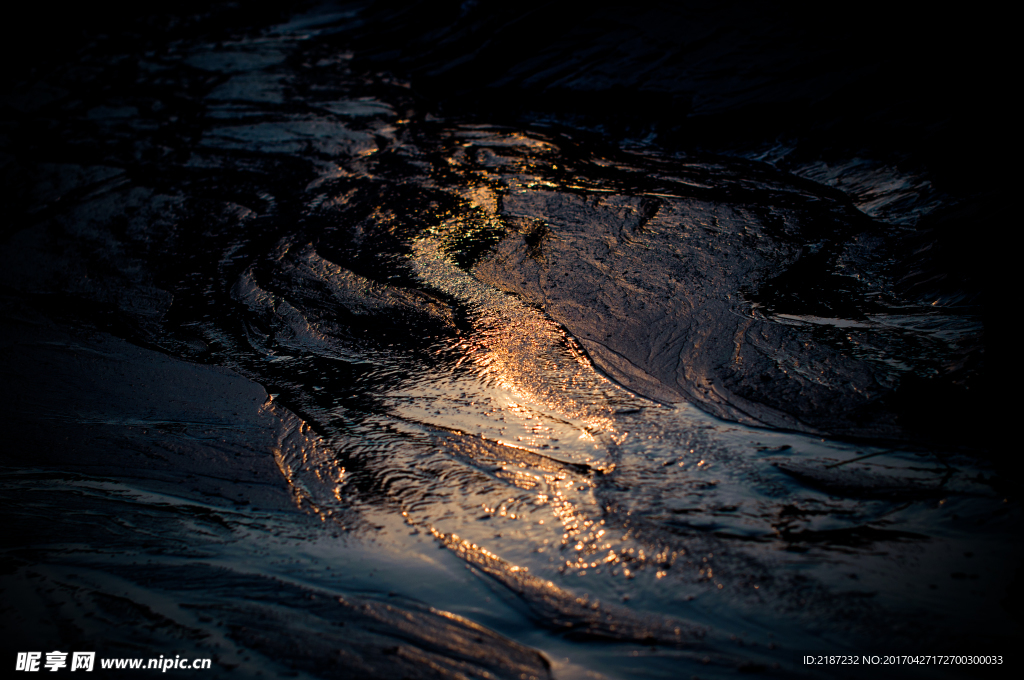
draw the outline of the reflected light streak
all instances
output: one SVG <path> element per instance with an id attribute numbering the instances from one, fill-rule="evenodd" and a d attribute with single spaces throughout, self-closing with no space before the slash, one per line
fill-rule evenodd
<path id="1" fill-rule="evenodd" d="M 623 390 L 595 372 L 567 334 L 540 312 L 525 305 L 516 298 L 483 284 L 457 266 L 444 251 L 443 234 L 459 228 L 456 222 L 414 242 L 412 263 L 417 276 L 427 284 L 462 301 L 474 311 L 479 330 L 476 341 L 462 344 L 467 356 L 485 384 L 508 393 L 506 412 L 524 420 L 531 420 L 536 412 L 576 421 L 581 442 L 593 442 L 595 433 L 613 433 L 614 425 L 606 399 L 574 399 L 572 395 L 586 396 Z"/>

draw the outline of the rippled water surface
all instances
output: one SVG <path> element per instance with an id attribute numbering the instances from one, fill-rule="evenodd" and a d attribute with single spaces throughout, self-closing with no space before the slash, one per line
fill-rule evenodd
<path id="1" fill-rule="evenodd" d="M 379 16 L 360 5 L 216 28 L 219 15 L 126 37 L 96 36 L 70 59 L 25 78 L 7 99 L 4 168 L 17 219 L 5 232 L 2 273 L 8 451 L 0 471 L 9 544 L 4 549 L 5 631 L 18 649 L 95 646 L 109 656 L 172 653 L 212 657 L 220 673 L 326 677 L 732 677 L 738 670 L 771 675 L 816 675 L 800 658 L 810 652 L 1008 654 L 1020 637 L 1020 508 L 1001 456 L 986 441 L 983 307 L 970 279 L 939 269 L 941 219 L 967 200 L 936 188 L 926 171 L 852 153 L 809 161 L 799 144 L 785 140 L 712 152 L 608 133 L 566 113 L 511 121 L 443 112 L 402 75 L 363 56 Z"/>

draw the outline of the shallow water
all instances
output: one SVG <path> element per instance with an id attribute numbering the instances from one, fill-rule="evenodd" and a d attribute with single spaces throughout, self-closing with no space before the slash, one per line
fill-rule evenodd
<path id="1" fill-rule="evenodd" d="M 738 671 L 815 675 L 800 662 L 805 653 L 1006 653 L 1019 638 L 1019 503 L 998 456 L 981 437 L 984 325 L 975 289 L 936 275 L 915 225 L 958 204 L 921 175 L 870 159 L 805 162 L 787 145 L 718 153 L 595 137 L 585 124 L 530 124 L 440 115 L 404 80 L 359 57 L 374 15 L 349 7 L 210 36 L 204 23 L 185 38 L 153 31 L 143 46 L 100 37 L 71 61 L 20 85 L 10 124 L 31 133 L 7 140 L 5 167 L 22 211 L 3 248 L 8 387 L 4 409 L 17 433 L 4 463 L 5 521 L 22 527 L 6 550 L 8 592 L 24 593 L 13 611 L 47 612 L 36 627 L 5 626 L 21 645 L 96 644 L 126 657 L 132 648 L 214 656 L 217 667 L 245 675 L 293 672 L 321 678 L 352 667 L 369 676 L 722 677 Z"/>

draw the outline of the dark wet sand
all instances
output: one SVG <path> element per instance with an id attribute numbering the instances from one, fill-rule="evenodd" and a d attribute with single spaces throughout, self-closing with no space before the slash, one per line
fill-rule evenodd
<path id="1" fill-rule="evenodd" d="M 992 78 L 942 46 L 941 69 L 913 75 L 890 65 L 901 44 L 934 51 L 936 37 L 861 18 L 826 32 L 804 33 L 783 14 L 768 22 L 759 11 L 601 8 L 582 17 L 536 4 L 320 8 L 298 16 L 250 11 L 245 4 L 76 16 L 25 27 L 38 41 L 13 55 L 14 85 L 2 95 L 0 305 L 3 652 L 70 648 L 111 656 L 208 655 L 224 677 L 734 677 L 739 670 L 774 677 L 843 675 L 803 667 L 803 652 L 1005 653 L 1021 641 L 1020 478 L 998 433 L 1012 427 L 1012 402 L 997 391 L 1008 354 L 1006 289 L 992 284 L 1012 249 L 999 247 L 999 196 L 1011 175 L 993 161 Z M 922 668 L 919 677 L 958 677 L 963 669 Z M 532 35 L 549 47 L 538 54 L 516 47 Z M 863 35 L 893 38 L 882 49 L 864 49 Z"/>
<path id="2" fill-rule="evenodd" d="M 227 369 L 186 363 L 139 347 L 91 328 L 58 326 L 14 296 L 6 296 L 0 338 L 0 375 L 5 383 L 0 408 L 5 415 L 8 439 L 0 456 L 4 533 L 0 589 L 3 599 L 0 633 L 5 660 L 24 650 L 96 651 L 100 658 L 177 656 L 214 659 L 213 677 L 304 677 L 313 676 L 395 678 L 442 677 L 549 677 L 549 663 L 541 655 L 460 617 L 440 613 L 420 603 L 324 590 L 332 561 L 299 554 L 295 569 L 320 572 L 319 584 L 261 574 L 261 552 L 244 533 L 247 526 L 260 525 L 264 541 L 310 538 L 324 533 L 323 520 L 303 509 L 274 458 L 297 434 L 298 418 L 272 406 L 264 389 Z M 119 677 L 147 674 L 118 671 Z"/>

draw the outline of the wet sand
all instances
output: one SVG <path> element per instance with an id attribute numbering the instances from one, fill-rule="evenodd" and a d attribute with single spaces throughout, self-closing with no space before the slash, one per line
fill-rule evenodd
<path id="1" fill-rule="evenodd" d="M 4 567 L 0 582 L 5 606 L 1 629 L 5 656 L 41 647 L 96 652 L 102 657 L 159 657 L 214 658 L 217 677 L 230 670 L 230 677 L 316 677 L 354 674 L 379 678 L 457 676 L 549 678 L 550 664 L 544 657 L 461 617 L 442 613 L 385 588 L 402 577 L 389 573 L 372 585 L 373 570 L 389 571 L 388 558 L 375 559 L 358 543 L 345 554 L 344 522 L 326 527 L 320 515 L 305 512 L 277 463 L 283 449 L 306 446 L 303 423 L 285 410 L 274 408 L 263 388 L 226 369 L 189 364 L 130 344 L 95 329 L 59 327 L 14 296 L 4 299 L 3 352 L 4 401 L 0 405 L 13 427 L 3 457 Z M 350 571 L 366 568 L 368 585 L 352 592 Z M 333 549 L 317 555 L 317 542 L 330 541 Z"/>
<path id="2" fill-rule="evenodd" d="M 603 9 L 557 39 L 542 57 L 474 44 L 484 24 L 498 47 L 568 19 L 466 5 L 447 14 L 372 4 L 276 16 L 217 5 L 193 15 L 125 15 L 102 30 L 94 23 L 52 35 L 67 51 L 28 50 L 2 108 L 5 221 L 0 259 L 3 313 L 3 629 L 12 651 L 91 648 L 107 656 L 206 655 L 224 677 L 732 677 L 739 671 L 786 677 L 843 677 L 844 669 L 804 667 L 804 653 L 1008 653 L 1021 639 L 1020 486 L 998 437 L 1011 402 L 997 398 L 1001 307 L 972 234 L 993 220 L 991 167 L 968 178 L 963 128 L 908 100 L 885 100 L 870 117 L 843 117 L 866 79 L 889 93 L 901 89 L 878 55 L 856 56 L 810 38 L 740 22 L 760 38 L 735 52 L 717 13 L 694 18 L 674 10 L 637 20 Z M 730 65 L 748 49 L 768 58 L 749 108 Z M 824 50 L 825 81 L 804 70 L 808 41 Z M 895 676 L 960 677 L 963 667 L 894 671 Z M 922 150 L 938 139 L 952 155 L 937 161 Z M 831 94 L 813 107 L 802 103 L 823 81 Z M 644 69 L 656 44 L 673 58 Z M 675 21 L 707 35 L 666 34 Z M 651 95 L 652 77 L 677 95 Z"/>

